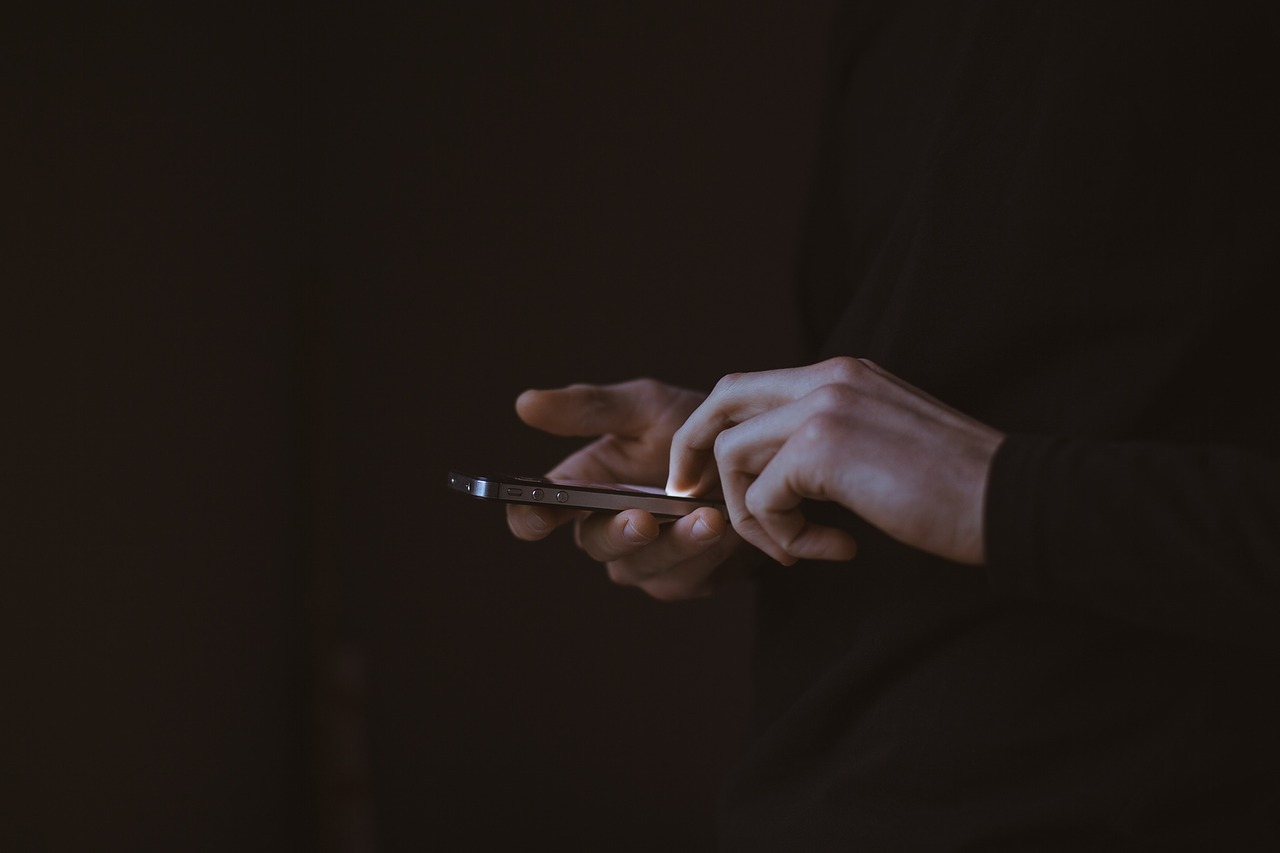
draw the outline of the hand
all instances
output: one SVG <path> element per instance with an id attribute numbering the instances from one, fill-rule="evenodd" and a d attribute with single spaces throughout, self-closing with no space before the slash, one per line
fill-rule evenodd
<path id="1" fill-rule="evenodd" d="M 784 565 L 803 559 L 845 560 L 854 557 L 857 544 L 846 531 L 809 523 L 799 509 L 804 498 L 837 502 L 894 538 L 939 556 L 975 566 L 984 563 L 983 512 L 987 475 L 1003 434 L 946 406 L 866 360 L 837 358 L 808 367 L 726 376 L 677 432 L 672 445 L 668 490 L 694 494 L 714 476 L 722 487 L 735 531 Z"/>
<path id="2" fill-rule="evenodd" d="M 667 476 L 672 436 L 705 395 L 646 379 L 605 386 L 577 385 L 559 389 L 525 391 L 516 401 L 517 414 L 528 424 L 556 435 L 596 438 L 554 467 L 547 476 L 661 486 Z M 620 513 L 592 513 L 547 507 L 511 506 L 507 509 L 508 526 L 519 539 L 541 540 L 559 526 L 574 522 L 576 543 L 592 558 L 605 564 L 614 582 L 639 587 L 656 598 L 667 600 L 708 595 L 714 586 L 733 574 L 725 560 L 742 544 L 719 511 L 706 506 L 675 522 L 660 524 L 649 512 L 631 509 Z"/>

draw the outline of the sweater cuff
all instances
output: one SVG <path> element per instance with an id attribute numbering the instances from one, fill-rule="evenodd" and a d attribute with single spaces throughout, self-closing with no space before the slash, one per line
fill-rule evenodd
<path id="1" fill-rule="evenodd" d="M 1049 459 L 1062 443 L 1061 439 L 1041 435 L 1011 434 L 1002 443 L 993 460 L 987 485 L 984 527 L 988 582 L 994 592 L 1022 596 L 1043 597 L 1046 592 L 1046 567 L 1040 557 L 1039 546 L 1044 528 L 1045 497 L 1042 490 L 1043 474 L 1047 468 Z"/>

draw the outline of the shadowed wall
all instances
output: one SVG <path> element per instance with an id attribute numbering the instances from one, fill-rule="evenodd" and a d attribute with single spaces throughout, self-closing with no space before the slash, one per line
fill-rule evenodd
<path id="1" fill-rule="evenodd" d="M 708 850 L 714 786 L 733 756 L 746 714 L 750 590 L 674 607 L 616 587 L 562 535 L 535 546 L 510 539 L 500 511 L 446 492 L 443 477 L 454 464 L 542 471 L 577 444 L 524 429 L 511 408 L 520 389 L 648 375 L 691 386 L 794 359 L 787 286 L 812 144 L 826 7 L 648 4 L 627 13 L 588 4 L 381 5 L 354 11 L 287 4 L 187 9 L 47 7 L 13 20 L 0 64 L 5 82 L 3 263 L 5 342 L 5 670 L 10 680 L 0 765 L 12 816 L 0 830 L 4 849 L 419 850 L 439 841 L 456 850 L 525 846 L 593 850 Z"/>

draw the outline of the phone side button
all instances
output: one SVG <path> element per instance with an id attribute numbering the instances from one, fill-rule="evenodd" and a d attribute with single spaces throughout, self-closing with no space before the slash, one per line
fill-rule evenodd
<path id="1" fill-rule="evenodd" d="M 568 500 L 568 494 L 563 491 L 558 491 L 555 496 L 558 502 L 563 503 Z"/>
<path id="2" fill-rule="evenodd" d="M 541 501 L 543 497 L 543 491 L 540 489 L 533 489 L 531 492 L 531 497 L 536 501 Z"/>

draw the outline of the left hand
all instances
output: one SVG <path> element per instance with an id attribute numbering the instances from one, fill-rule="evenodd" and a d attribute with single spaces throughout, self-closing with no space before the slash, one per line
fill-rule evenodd
<path id="1" fill-rule="evenodd" d="M 543 505 L 508 505 L 507 514 L 510 530 L 519 538 L 532 541 L 544 538 L 560 526 L 573 524 L 577 544 L 589 556 L 605 565 L 609 577 L 616 583 L 634 586 L 663 601 L 705 596 L 720 585 L 745 576 L 759 552 L 744 545 L 718 510 L 703 506 L 687 516 L 664 525 L 643 509 L 594 513 Z M 669 453 L 673 434 L 706 395 L 644 378 L 612 385 L 575 385 L 557 389 L 525 391 L 517 400 L 517 414 L 528 424 L 556 435 L 594 438 L 557 464 L 547 476 L 653 485 L 660 485 L 669 468 Z"/>
<path id="2" fill-rule="evenodd" d="M 975 566 L 985 562 L 983 511 L 988 470 L 1004 434 L 946 406 L 866 360 L 842 357 L 805 367 L 726 376 L 673 436 L 668 490 L 697 494 L 719 479 L 734 529 L 744 538 L 784 565 L 803 559 L 847 560 L 853 557 L 857 546 L 847 531 L 809 523 L 799 510 L 803 499 L 833 501 L 849 509 L 890 536 L 935 555 Z"/>

